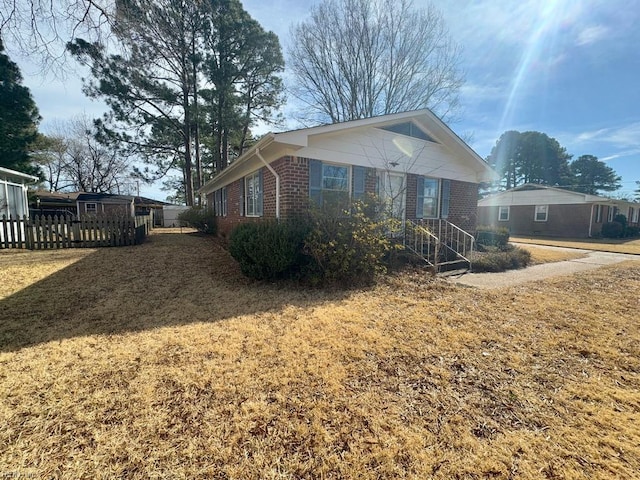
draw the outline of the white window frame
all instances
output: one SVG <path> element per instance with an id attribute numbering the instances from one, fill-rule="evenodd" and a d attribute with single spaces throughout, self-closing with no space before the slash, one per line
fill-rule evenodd
<path id="1" fill-rule="evenodd" d="M 85 204 L 85 213 L 89 213 L 89 214 L 93 213 L 97 214 L 98 212 L 97 202 L 88 202 L 86 203 Z M 91 209 L 90 211 L 89 207 L 91 204 L 93 207 L 92 211 Z"/>
<path id="2" fill-rule="evenodd" d="M 548 217 L 549 207 L 548 205 L 535 205 L 534 210 L 534 221 L 537 222 L 546 222 L 548 221 Z M 543 209 L 544 209 L 544 219 L 539 219 L 538 217 L 539 211 Z"/>
<path id="3" fill-rule="evenodd" d="M 609 207 L 608 205 L 608 220 L 607 218 L 608 223 L 609 223 L 613 222 L 615 211 L 615 207 L 610 205 Z"/>
<path id="4" fill-rule="evenodd" d="M 261 217 L 263 213 L 257 213 L 258 203 L 261 197 L 259 190 L 260 180 L 260 171 L 256 169 L 256 171 L 246 176 L 244 180 L 245 182 L 245 217 Z M 253 183 L 253 187 L 251 190 L 248 186 Z M 253 191 L 253 195 L 249 194 Z"/>
<path id="5" fill-rule="evenodd" d="M 510 215 L 510 206 L 499 206 L 498 209 L 498 221 L 509 221 Z M 503 214 L 506 210 L 506 218 L 502 218 Z"/>
<path id="6" fill-rule="evenodd" d="M 423 219 L 430 219 L 439 218 L 439 216 L 441 205 L 440 205 L 442 193 L 441 190 L 442 188 L 441 183 L 442 185 L 441 179 L 437 178 L 424 176 L 424 188 L 422 193 L 423 203 L 422 209 L 423 213 Z M 435 211 L 433 215 L 427 215 L 425 212 L 425 207 L 424 200 L 428 198 L 431 199 L 435 199 Z M 429 196 L 425 195 L 426 187 L 428 182 L 435 183 L 435 196 Z"/>
<path id="7" fill-rule="evenodd" d="M 323 161 L 321 165 L 321 170 L 322 174 L 321 181 L 321 190 L 324 192 L 343 192 L 348 194 L 349 198 L 351 197 L 351 168 L 349 165 L 327 162 Z M 330 177 L 325 175 L 325 167 L 341 168 L 346 170 L 346 189 L 341 189 L 329 188 L 325 187 L 325 178 L 339 178 L 337 177 Z"/>
<path id="8" fill-rule="evenodd" d="M 214 192 L 214 206 L 216 216 L 226 217 L 228 213 L 227 208 L 227 187 L 224 187 Z"/>

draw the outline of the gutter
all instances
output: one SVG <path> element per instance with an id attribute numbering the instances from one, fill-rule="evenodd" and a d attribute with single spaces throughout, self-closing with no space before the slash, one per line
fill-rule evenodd
<path id="1" fill-rule="evenodd" d="M 279 220 L 280 218 L 280 177 L 273 168 L 264 158 L 260 152 L 260 148 L 256 147 L 255 151 L 255 155 L 259 158 L 268 169 L 272 173 L 276 180 L 276 186 L 275 184 L 276 192 L 276 219 Z"/>

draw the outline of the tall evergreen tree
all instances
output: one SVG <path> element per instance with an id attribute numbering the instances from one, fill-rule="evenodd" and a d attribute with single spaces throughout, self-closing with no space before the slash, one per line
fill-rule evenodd
<path id="1" fill-rule="evenodd" d="M 4 53 L 4 46 L 0 38 L 0 166 L 32 174 L 39 174 L 39 169 L 32 164 L 29 155 L 29 146 L 37 137 L 37 126 L 40 119 L 37 108 L 28 88 L 22 84 L 22 76 L 18 66 Z"/>
<path id="2" fill-rule="evenodd" d="M 593 155 L 583 155 L 570 163 L 570 168 L 572 176 L 573 190 L 594 195 L 600 192 L 611 192 L 621 188 L 621 177 L 610 167 Z"/>
<path id="3" fill-rule="evenodd" d="M 525 183 L 535 183 L 553 186 L 567 185 L 571 177 L 568 161 L 571 157 L 558 141 L 541 132 L 531 131 L 526 132 L 508 131 L 503 134 L 497 142 L 487 160 L 491 166 L 497 170 L 502 179 L 502 187 L 506 189 L 512 188 Z"/>

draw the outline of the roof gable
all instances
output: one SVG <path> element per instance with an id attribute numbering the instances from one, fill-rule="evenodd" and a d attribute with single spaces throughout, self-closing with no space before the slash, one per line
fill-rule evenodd
<path id="1" fill-rule="evenodd" d="M 402 137 L 396 141 L 400 150 L 412 142 L 429 143 L 433 148 L 440 149 L 436 152 L 441 166 L 429 169 L 435 177 L 452 178 L 442 174 L 447 170 L 440 168 L 448 162 L 455 166 L 456 175 L 455 179 L 476 183 L 493 180 L 497 178 L 495 173 L 484 160 L 446 125 L 428 109 L 414 111 L 392 114 L 278 133 L 269 133 L 228 167 L 201 188 L 200 192 L 206 194 L 218 189 L 285 155 L 292 155 L 329 161 L 339 161 L 347 164 L 364 165 L 364 160 L 357 161 L 358 156 L 364 158 L 368 153 L 363 151 L 367 145 L 358 144 L 364 132 L 374 130 L 381 133 L 369 136 L 394 135 Z M 344 145 L 351 142 L 351 152 L 337 151 L 342 154 L 331 159 L 322 157 L 323 150 L 327 155 L 330 150 L 326 147 L 331 141 L 340 142 Z M 385 168 L 378 165 L 368 165 L 378 168 Z M 420 171 L 410 173 L 429 174 Z"/>

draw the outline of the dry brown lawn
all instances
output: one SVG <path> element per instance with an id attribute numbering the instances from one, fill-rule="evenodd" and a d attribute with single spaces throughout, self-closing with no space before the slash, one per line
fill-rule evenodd
<path id="1" fill-rule="evenodd" d="M 521 237 L 511 236 L 510 241 L 519 243 L 543 245 L 564 247 L 618 253 L 635 254 L 640 255 L 640 239 L 563 239 L 539 237 Z"/>
<path id="2" fill-rule="evenodd" d="M 437 479 L 639 478 L 640 466 L 640 333 L 638 325 L 640 262 L 629 262 L 589 273 L 492 291 L 479 291 L 416 275 L 395 276 L 376 288 L 348 292 L 307 290 L 246 282 L 234 263 L 214 240 L 198 236 L 161 233 L 140 246 L 82 251 L 13 253 L 0 255 L 0 269 L 3 273 L 0 304 L 0 473 L 46 478 L 179 478 L 260 479 L 343 478 L 384 479 L 388 478 Z"/>
<path id="3" fill-rule="evenodd" d="M 520 247 L 523 248 L 531 253 L 531 265 L 573 260 L 586 257 L 586 254 L 573 251 L 549 249 L 542 247 L 538 247 L 531 245 L 524 245 Z"/>

